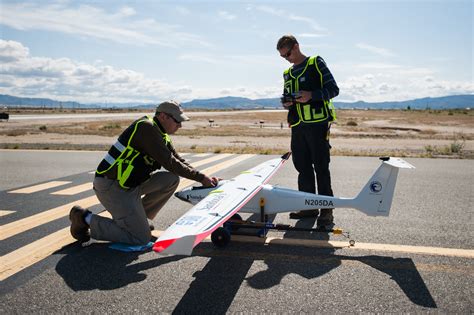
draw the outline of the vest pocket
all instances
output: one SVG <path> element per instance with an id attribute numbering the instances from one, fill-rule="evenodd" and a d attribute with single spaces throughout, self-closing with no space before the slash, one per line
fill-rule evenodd
<path id="1" fill-rule="evenodd" d="M 307 105 L 303 105 L 303 120 L 310 120 L 312 119 L 311 114 L 311 105 L 309 104 L 305 104 Z"/>
<path id="2" fill-rule="evenodd" d="M 304 106 L 303 104 L 302 119 L 304 121 L 310 122 L 313 121 L 318 121 L 326 118 L 324 107 L 317 107 L 310 104 L 305 104 Z"/>
<path id="3" fill-rule="evenodd" d="M 320 107 L 322 108 L 318 108 L 320 109 L 313 108 L 312 112 L 313 110 L 312 116 L 313 120 L 319 120 L 325 118 L 324 110 L 324 108 Z"/>

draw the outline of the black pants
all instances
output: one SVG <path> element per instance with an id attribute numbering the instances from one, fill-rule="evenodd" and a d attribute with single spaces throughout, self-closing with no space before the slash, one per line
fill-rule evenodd
<path id="1" fill-rule="evenodd" d="M 318 194 L 323 195 L 333 196 L 329 166 L 330 160 L 329 127 L 329 123 L 319 123 L 307 124 L 299 123 L 301 124 L 292 128 L 291 146 L 293 163 L 298 173 L 298 189 L 305 192 L 316 193 L 315 182 L 315 175 L 316 173 L 317 187 Z"/>

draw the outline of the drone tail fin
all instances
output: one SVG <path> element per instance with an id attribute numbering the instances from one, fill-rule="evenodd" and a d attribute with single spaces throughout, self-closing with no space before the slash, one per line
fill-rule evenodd
<path id="1" fill-rule="evenodd" d="M 382 163 L 355 199 L 356 206 L 355 207 L 370 216 L 388 216 L 390 211 L 399 168 L 416 168 L 400 158 L 385 157 L 380 159 L 383 161 Z"/>

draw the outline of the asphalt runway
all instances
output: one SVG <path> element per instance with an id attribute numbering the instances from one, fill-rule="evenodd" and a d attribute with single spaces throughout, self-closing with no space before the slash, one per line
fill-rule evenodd
<path id="1" fill-rule="evenodd" d="M 430 159 L 405 159 L 417 169 L 400 171 L 390 217 L 368 217 L 354 209 L 335 209 L 336 225 L 349 232 L 357 244 L 350 248 L 346 237 L 323 233 L 295 232 L 269 232 L 267 239 L 236 237 L 226 249 L 216 249 L 208 240 L 197 246 L 191 256 L 160 256 L 153 252 L 126 253 L 109 249 L 107 243 L 99 243 L 83 248 L 69 236 L 67 215 L 72 204 L 84 204 L 97 214 L 104 209 L 96 201 L 90 185 L 94 169 L 105 152 L 89 152 L 0 150 L 0 243 L 1 261 L 0 312 L 4 314 L 17 313 L 230 313 L 238 312 L 293 313 L 299 312 L 400 313 L 472 313 L 474 273 L 473 206 L 474 169 L 472 160 Z M 376 157 L 332 157 L 331 168 L 334 192 L 337 196 L 354 197 L 381 163 Z M 186 158 L 200 170 L 225 178 L 230 178 L 274 156 L 248 155 L 210 155 L 187 154 Z M 191 206 L 173 197 L 154 220 L 156 234 L 171 224 Z M 296 173 L 290 160 L 268 183 L 296 189 Z M 314 220 L 289 220 L 288 214 L 278 214 L 272 221 L 302 227 L 315 226 Z M 182 187 L 193 183 L 182 180 Z"/>

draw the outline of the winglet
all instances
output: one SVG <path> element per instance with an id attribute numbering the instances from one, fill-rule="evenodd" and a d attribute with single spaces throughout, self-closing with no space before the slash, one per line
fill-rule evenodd
<path id="1" fill-rule="evenodd" d="M 194 235 L 189 235 L 176 239 L 167 239 L 155 242 L 153 246 L 153 250 L 161 254 L 165 254 L 184 255 L 191 256 L 194 245 L 196 236 Z"/>
<path id="2" fill-rule="evenodd" d="M 390 157 L 391 158 L 385 159 L 387 160 L 380 158 L 385 163 L 397 168 L 401 168 L 414 169 L 415 167 L 409 163 L 404 160 L 403 159 Z"/>
<path id="3" fill-rule="evenodd" d="M 176 241 L 176 239 L 168 239 L 166 240 L 158 241 L 154 243 L 152 249 L 156 252 L 160 253 L 167 249 L 168 247 Z"/>
<path id="4" fill-rule="evenodd" d="M 288 152 L 281 156 L 281 159 L 286 160 L 288 160 L 292 153 L 290 150 L 289 152 Z"/>

